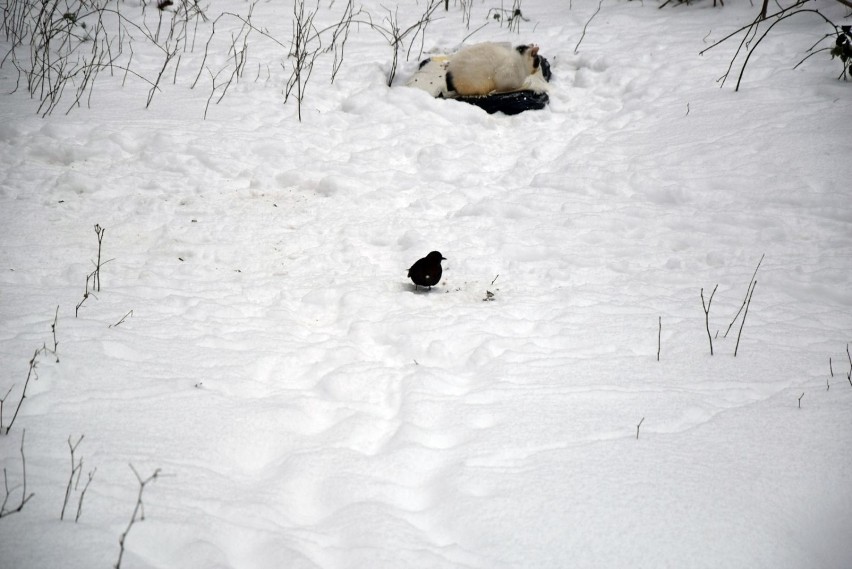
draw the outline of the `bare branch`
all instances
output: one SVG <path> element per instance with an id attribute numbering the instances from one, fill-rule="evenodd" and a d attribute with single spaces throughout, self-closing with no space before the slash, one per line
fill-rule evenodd
<path id="1" fill-rule="evenodd" d="M 718 287 L 718 283 L 714 288 L 709 298 L 709 300 L 705 305 L 704 292 L 704 288 L 701 289 L 701 296 L 702 304 L 705 315 L 705 321 L 706 329 L 708 337 L 710 344 L 710 350 L 711 356 L 714 355 L 712 338 L 709 327 L 709 313 L 712 302 L 713 297 Z"/>
<path id="2" fill-rule="evenodd" d="M 23 402 L 26 397 L 26 391 L 30 381 L 33 378 L 37 379 L 37 372 L 36 370 L 38 362 L 38 357 L 42 351 L 42 347 L 35 350 L 29 364 L 29 368 L 20 399 L 10 422 L 8 426 L 5 427 L 5 434 L 8 434 L 17 417 Z M 2 424 L 0 424 L 0 429 L 2 429 Z"/>
<path id="3" fill-rule="evenodd" d="M 75 453 L 77 448 L 84 438 L 82 434 L 75 444 L 71 444 L 71 437 L 68 438 L 68 445 L 70 450 L 71 466 L 71 470 L 66 488 L 65 496 L 60 516 L 60 520 L 64 520 L 65 511 L 74 485 L 75 475 L 79 482 L 79 476 L 82 469 L 82 458 L 79 462 L 75 460 Z"/>
<path id="4" fill-rule="evenodd" d="M 746 305 L 745 310 L 739 331 L 735 348 L 734 354 L 735 358 L 738 352 L 738 348 L 743 327 L 747 316 L 750 303 L 757 281 L 753 281 L 750 288 L 750 292 L 748 294 L 748 299 Z"/>
<path id="5" fill-rule="evenodd" d="M 121 535 L 119 541 L 120 549 L 117 561 L 113 568 L 120 569 L 121 564 L 125 550 L 125 542 L 128 535 L 134 525 L 137 521 L 144 521 L 144 512 L 143 493 L 147 484 L 157 479 L 160 473 L 160 468 L 156 469 L 153 474 L 143 480 L 131 463 L 130 467 L 137 479 L 139 486 L 137 500 L 132 513 L 131 518 L 125 530 Z"/>
<path id="6" fill-rule="evenodd" d="M 96 468 L 89 472 L 88 475 L 87 481 L 79 496 L 77 511 L 75 518 L 75 523 L 78 522 L 81 516 L 84 497 L 92 481 L 97 470 Z M 78 477 L 78 483 L 79 481 L 79 475 Z"/>
<path id="7" fill-rule="evenodd" d="M 25 428 L 22 432 L 20 451 L 22 467 L 21 501 L 14 509 L 7 509 L 8 503 L 16 486 L 10 489 L 8 483 L 8 478 L 6 469 L 3 470 L 5 495 L 0 508 L 0 518 L 20 512 L 24 506 L 34 495 L 34 493 L 27 494 L 27 483 L 26 462 L 24 450 L 25 436 L 26 431 Z"/>
<path id="8" fill-rule="evenodd" d="M 579 40 L 575 47 L 574 52 L 575 55 L 578 54 L 579 47 L 586 34 L 587 29 L 592 20 L 600 11 L 604 0 L 600 0 L 597 9 L 587 21 L 584 26 Z"/>
<path id="9" fill-rule="evenodd" d="M 751 289 L 754 282 L 755 277 L 766 254 L 763 254 L 760 259 L 754 272 L 749 282 L 746 293 L 741 306 L 732 321 L 729 325 L 723 337 L 727 337 L 728 333 L 733 325 L 739 317 L 744 308 L 749 297 L 749 293 Z"/>

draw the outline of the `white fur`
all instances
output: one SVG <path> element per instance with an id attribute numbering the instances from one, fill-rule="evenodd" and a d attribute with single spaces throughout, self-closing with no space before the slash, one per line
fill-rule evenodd
<path id="1" fill-rule="evenodd" d="M 447 69 L 457 93 L 464 96 L 486 95 L 490 93 L 515 91 L 523 88 L 526 79 L 535 72 L 533 62 L 538 50 L 537 46 L 531 46 L 523 55 L 510 45 L 486 42 L 472 45 L 463 49 L 451 58 Z"/>

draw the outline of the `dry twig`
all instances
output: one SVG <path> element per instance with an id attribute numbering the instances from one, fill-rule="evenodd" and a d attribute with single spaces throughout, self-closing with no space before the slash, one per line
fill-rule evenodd
<path id="1" fill-rule="evenodd" d="M 709 313 L 712 302 L 713 297 L 718 287 L 718 283 L 714 288 L 709 298 L 709 300 L 705 305 L 704 292 L 704 288 L 701 289 L 701 296 L 702 304 L 705 315 L 705 324 L 709 342 L 710 342 L 710 350 L 711 356 L 714 355 L 713 344 L 712 338 L 709 327 Z"/>
<path id="2" fill-rule="evenodd" d="M 16 507 L 9 509 L 8 504 L 13 492 L 17 487 L 9 488 L 7 469 L 3 468 L 5 496 L 3 500 L 0 504 L 0 518 L 2 518 L 21 511 L 26 503 L 34 496 L 34 493 L 27 494 L 27 483 L 26 462 L 24 450 L 25 436 L 26 431 L 25 428 L 22 432 L 20 451 L 22 468 L 21 501 Z"/>
<path id="3" fill-rule="evenodd" d="M 145 517 L 144 511 L 143 494 L 146 485 L 157 479 L 160 473 L 160 469 L 156 469 L 153 474 L 143 480 L 131 463 L 130 467 L 136 477 L 139 484 L 139 488 L 136 502 L 129 522 L 125 530 L 121 535 L 119 541 L 120 549 L 117 561 L 114 567 L 116 569 L 120 569 L 121 564 L 125 550 L 125 544 L 127 536 L 136 522 L 144 521 Z"/>

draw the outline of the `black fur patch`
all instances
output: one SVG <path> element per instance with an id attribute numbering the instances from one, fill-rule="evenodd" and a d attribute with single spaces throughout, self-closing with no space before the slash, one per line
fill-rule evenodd
<path id="1" fill-rule="evenodd" d="M 544 56 L 539 56 L 540 59 L 542 75 L 548 82 L 551 81 L 552 75 L 551 68 L 548 60 Z"/>
<path id="2" fill-rule="evenodd" d="M 446 83 L 448 91 L 456 91 L 453 81 L 451 72 L 448 71 L 446 74 Z"/>
<path id="3" fill-rule="evenodd" d="M 530 50 L 530 46 L 526 45 L 520 45 L 515 48 L 517 52 L 523 55 L 529 48 Z"/>

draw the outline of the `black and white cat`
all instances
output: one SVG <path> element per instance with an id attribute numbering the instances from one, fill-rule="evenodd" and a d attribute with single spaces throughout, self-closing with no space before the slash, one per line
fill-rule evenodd
<path id="1" fill-rule="evenodd" d="M 541 60 L 538 54 L 539 48 L 535 45 L 521 45 L 514 48 L 507 44 L 486 42 L 472 45 L 461 50 L 449 60 L 446 77 L 447 88 L 461 96 L 482 96 L 494 93 L 510 92 L 522 89 L 527 79 L 539 69 Z"/>

